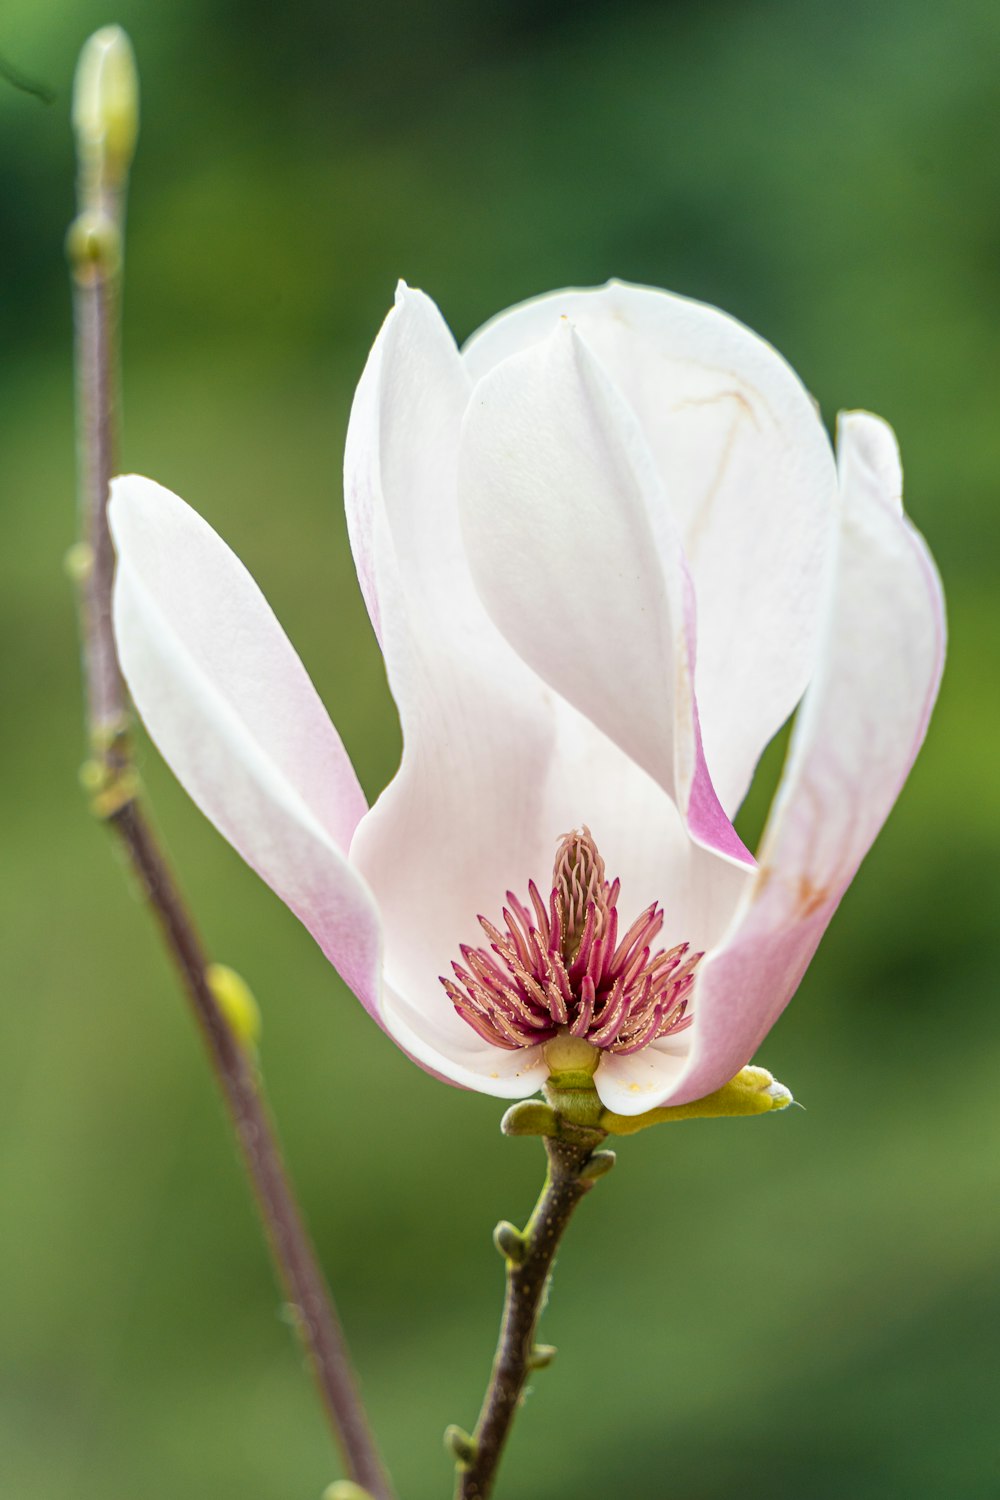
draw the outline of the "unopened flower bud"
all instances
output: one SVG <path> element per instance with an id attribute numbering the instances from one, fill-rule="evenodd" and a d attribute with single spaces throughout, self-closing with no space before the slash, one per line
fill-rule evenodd
<path id="1" fill-rule="evenodd" d="M 100 29 L 91 36 L 81 51 L 74 80 L 72 116 L 82 168 L 99 186 L 113 189 L 121 186 L 126 178 L 136 146 L 139 120 L 139 96 L 138 75 L 133 50 L 127 35 L 121 27 L 112 25 Z"/>

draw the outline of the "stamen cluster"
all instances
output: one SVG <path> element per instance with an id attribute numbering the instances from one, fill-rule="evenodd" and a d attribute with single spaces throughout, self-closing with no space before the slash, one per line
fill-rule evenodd
<path id="1" fill-rule="evenodd" d="M 563 837 L 556 853 L 552 891 L 546 903 L 532 880 L 527 906 L 508 891 L 503 932 L 482 915 L 477 918 L 489 942 L 489 949 L 461 945 L 462 963 L 452 963 L 455 979 L 440 980 L 459 1015 L 485 1040 L 508 1051 L 533 1046 L 564 1032 L 612 1053 L 630 1054 L 689 1025 L 688 998 L 700 953 L 690 954 L 687 942 L 654 954 L 652 946 L 664 923 L 664 911 L 654 902 L 636 920 L 619 941 L 617 904 L 621 882 L 607 883 L 604 864 L 587 827 Z"/>

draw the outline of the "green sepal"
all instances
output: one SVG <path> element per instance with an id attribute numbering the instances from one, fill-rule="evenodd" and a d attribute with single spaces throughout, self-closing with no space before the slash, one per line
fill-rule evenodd
<path id="1" fill-rule="evenodd" d="M 598 1125 L 609 1134 L 622 1136 L 634 1134 L 653 1125 L 682 1120 L 756 1115 L 785 1109 L 794 1102 L 791 1092 L 775 1080 L 768 1071 L 759 1067 L 751 1066 L 743 1069 L 727 1084 L 712 1093 L 683 1105 L 656 1108 L 635 1116 L 622 1115 L 606 1110 L 600 1114 Z"/>

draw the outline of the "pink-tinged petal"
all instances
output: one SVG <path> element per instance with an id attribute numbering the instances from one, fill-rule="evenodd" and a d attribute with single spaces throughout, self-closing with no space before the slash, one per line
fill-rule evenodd
<path id="1" fill-rule="evenodd" d="M 801 697 L 814 658 L 820 621 L 817 605 L 835 506 L 836 477 L 830 445 L 812 402 L 792 370 L 766 342 L 717 309 L 658 290 L 614 283 L 600 289 L 560 291 L 504 312 L 473 337 L 463 354 L 472 377 L 482 380 L 503 361 L 547 339 L 563 317 L 572 321 L 635 414 L 659 477 L 663 503 L 669 506 L 682 542 L 697 600 L 698 636 L 697 697 L 708 768 L 722 804 L 731 816 L 743 796 L 761 751 Z"/>
<path id="2" fill-rule="evenodd" d="M 631 1078 L 622 1069 L 600 1089 L 603 1098 L 620 1113 L 637 1113 L 653 1104 L 685 1102 L 715 1090 L 747 1062 L 794 992 L 841 897 L 895 802 L 924 736 L 941 675 L 946 634 L 940 581 L 922 538 L 901 515 L 898 453 L 890 428 L 872 415 L 852 412 L 840 420 L 839 458 L 843 511 L 820 659 L 796 723 L 788 763 L 764 839 L 759 870 L 725 939 L 703 962 L 693 993 L 690 1056 L 683 1072 L 663 1047 L 650 1048 Z"/>
<path id="3" fill-rule="evenodd" d="M 695 838 L 734 859 L 752 863 L 716 799 L 702 751 L 692 677 L 695 648 L 694 598 L 686 574 L 683 553 L 647 449 L 635 419 L 571 325 L 563 320 L 549 338 L 500 363 L 477 384 L 462 430 L 459 485 L 465 543 L 477 587 L 495 623 L 529 666 L 651 775 L 676 800 Z"/>
<path id="4" fill-rule="evenodd" d="M 303 922 L 350 987 L 372 1013 L 376 1014 L 380 940 L 378 914 L 365 883 L 347 863 L 347 849 L 366 802 L 341 740 L 329 720 L 300 661 L 249 573 L 210 527 L 179 498 L 148 480 L 129 475 L 114 482 L 109 515 L 118 556 L 114 604 L 115 633 L 125 678 L 148 731 L 185 788 L 217 828 Z"/>
<path id="5" fill-rule="evenodd" d="M 549 773 L 544 815 L 551 859 L 558 836 L 587 825 L 604 860 L 610 877 L 622 881 L 618 905 L 622 931 L 655 900 L 663 907 L 665 921 L 659 941 L 665 949 L 685 941 L 693 951 L 706 951 L 721 939 L 754 869 L 722 858 L 692 840 L 674 802 L 655 781 L 586 718 L 563 701 L 557 714 L 558 738 Z"/>

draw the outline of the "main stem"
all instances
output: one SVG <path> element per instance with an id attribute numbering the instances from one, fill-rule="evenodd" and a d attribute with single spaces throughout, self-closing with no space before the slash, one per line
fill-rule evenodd
<path id="1" fill-rule="evenodd" d="M 507 1253 L 506 1290 L 499 1338 L 487 1391 L 467 1455 L 459 1461 L 454 1500 L 484 1500 L 491 1493 L 504 1447 L 530 1373 L 548 1361 L 552 1353 L 536 1349 L 535 1337 L 557 1248 L 577 1204 L 593 1184 L 593 1177 L 582 1175 L 592 1156 L 594 1140 L 581 1144 L 567 1140 L 545 1138 L 549 1166 L 542 1191 L 521 1238 L 524 1253 L 513 1243 L 514 1254 Z"/>
<path id="2" fill-rule="evenodd" d="M 206 978 L 209 960 L 190 914 L 137 798 L 126 727 L 128 710 L 111 625 L 112 548 L 106 518 L 109 483 L 115 467 L 118 277 L 123 212 L 120 197 L 106 197 L 98 204 L 99 234 L 71 241 L 78 391 L 81 545 L 78 562 L 83 670 L 96 794 L 93 805 L 119 838 L 157 921 L 165 946 L 178 971 L 202 1035 L 242 1153 L 279 1279 L 292 1307 L 322 1401 L 349 1476 L 375 1500 L 392 1500 L 393 1492 L 370 1431 L 337 1313 L 289 1180 L 253 1061 L 228 1024 Z"/>

